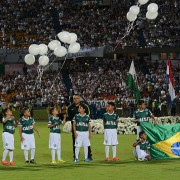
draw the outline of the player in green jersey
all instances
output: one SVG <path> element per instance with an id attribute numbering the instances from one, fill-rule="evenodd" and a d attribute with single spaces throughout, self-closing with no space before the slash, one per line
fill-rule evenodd
<path id="1" fill-rule="evenodd" d="M 64 163 L 65 161 L 64 162 L 61 158 L 61 140 L 60 129 L 60 125 L 63 124 L 63 126 L 66 122 L 66 115 L 65 113 L 63 121 L 59 119 L 60 118 L 56 115 L 58 115 L 58 111 L 55 107 L 51 107 L 53 108 L 50 108 L 49 112 L 51 116 L 48 123 L 48 128 L 50 128 L 49 144 L 49 148 L 51 149 L 52 160 L 52 164 L 60 163 Z M 57 153 L 57 156 L 58 160 L 56 163 L 55 158 L 55 153 Z"/>
<path id="2" fill-rule="evenodd" d="M 91 160 L 92 159 L 88 158 L 88 148 L 90 145 L 91 131 L 90 118 L 88 114 L 87 116 L 85 112 L 86 108 L 86 105 L 85 107 L 84 103 L 80 103 L 78 108 L 79 114 L 76 114 L 74 118 L 73 119 L 73 127 L 75 139 L 75 161 L 73 162 L 79 162 L 79 155 L 80 147 L 84 147 L 84 151 L 85 157 L 84 161 L 86 162 L 90 162 Z"/>
<path id="3" fill-rule="evenodd" d="M 133 147 L 135 147 L 134 151 L 133 152 L 133 153 L 138 160 L 141 161 L 147 160 L 149 161 L 151 160 L 151 156 L 149 154 L 150 144 L 148 140 L 147 141 L 147 136 L 145 132 L 143 131 L 142 130 L 139 134 L 139 138 L 140 137 L 133 145 Z"/>
<path id="4" fill-rule="evenodd" d="M 28 108 L 24 108 L 22 112 L 23 112 L 23 116 L 20 119 L 18 124 L 19 128 L 19 132 L 21 141 L 21 149 L 24 150 L 25 163 L 27 164 L 31 163 L 34 164 L 37 162 L 34 160 L 35 152 L 35 145 L 34 130 L 36 131 L 39 137 L 40 137 L 40 134 L 36 126 L 35 127 L 35 122 L 33 118 L 30 116 L 30 112 Z M 31 150 L 31 158 L 29 162 L 28 158 L 28 151 Z"/>
<path id="5" fill-rule="evenodd" d="M 9 108 L 5 108 L 7 109 L 4 109 L 4 116 L 2 120 L 3 126 L 3 131 L 2 136 L 4 149 L 3 153 L 2 162 L 3 165 L 8 165 L 8 162 L 6 161 L 6 157 L 9 151 L 10 165 L 12 166 L 16 165 L 15 164 L 13 160 L 14 141 L 14 135 L 13 135 L 15 132 L 15 127 L 17 127 L 18 122 L 13 119 L 15 119 L 13 115 L 12 116 L 12 112 Z"/>
<path id="6" fill-rule="evenodd" d="M 133 121 L 137 123 L 137 139 L 139 138 L 139 134 L 142 130 L 140 126 L 140 122 L 144 121 L 145 122 L 149 122 L 150 118 L 152 119 L 155 125 L 157 124 L 155 118 L 152 113 L 149 109 L 146 109 L 146 106 L 144 101 L 142 100 L 141 99 L 138 103 L 138 109 L 134 112 L 133 116 L 134 120 Z"/>
<path id="7" fill-rule="evenodd" d="M 105 161 L 109 161 L 109 147 L 112 146 L 113 157 L 113 161 L 118 161 L 118 157 L 116 155 L 116 145 L 118 144 L 117 133 L 117 127 L 119 116 L 114 112 L 115 110 L 115 103 L 113 102 L 108 102 L 106 108 L 107 114 L 106 112 L 103 116 L 104 132 L 104 139 L 105 151 L 106 157 Z"/>

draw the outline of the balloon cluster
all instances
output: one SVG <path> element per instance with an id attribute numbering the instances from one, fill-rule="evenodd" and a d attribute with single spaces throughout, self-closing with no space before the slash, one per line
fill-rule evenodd
<path id="1" fill-rule="evenodd" d="M 130 7 L 129 11 L 126 16 L 128 20 L 128 21 L 133 22 L 137 19 L 137 17 L 140 12 L 140 6 L 145 4 L 150 0 L 138 0 L 138 3 L 137 4 Z M 156 19 L 158 15 L 158 5 L 156 3 L 152 3 L 148 5 L 147 9 L 146 18 L 150 20 Z"/>
<path id="2" fill-rule="evenodd" d="M 41 66 L 45 66 L 49 64 L 49 59 L 48 55 L 50 51 L 52 51 L 51 55 L 53 54 L 57 57 L 63 57 L 67 55 L 69 53 L 77 53 L 80 49 L 80 44 L 76 42 L 77 40 L 77 35 L 74 33 L 70 33 L 66 31 L 63 31 L 59 33 L 58 32 L 57 36 L 59 40 L 54 40 L 50 41 L 48 45 L 44 44 L 38 44 L 40 45 L 35 44 L 31 44 L 29 47 L 28 52 L 29 50 L 29 54 L 26 55 L 24 59 L 26 64 L 31 65 L 33 65 L 35 62 L 35 56 L 38 55 L 39 55 L 39 59 L 38 59 L 40 67 Z"/>
<path id="3" fill-rule="evenodd" d="M 140 13 L 140 9 L 141 5 L 147 4 L 146 3 L 150 0 L 138 0 L 137 4 L 130 7 L 129 11 L 126 16 L 126 17 L 129 22 L 123 37 L 117 42 L 117 44 L 113 50 L 114 52 L 118 46 L 126 36 L 128 36 L 133 28 L 138 24 L 134 23 L 137 18 L 137 17 L 139 14 Z M 150 20 L 156 19 L 158 15 L 158 5 L 156 3 L 152 3 L 148 5 L 147 9 L 146 18 Z"/>

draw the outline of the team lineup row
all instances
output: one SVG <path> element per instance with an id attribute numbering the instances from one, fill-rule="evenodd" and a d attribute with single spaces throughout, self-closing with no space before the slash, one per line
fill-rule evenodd
<path id="1" fill-rule="evenodd" d="M 2 136 L 4 149 L 3 153 L 2 162 L 3 165 L 15 165 L 13 158 L 14 142 L 14 138 L 15 128 L 19 125 L 19 131 L 21 143 L 21 148 L 24 152 L 25 164 L 33 163 L 37 163 L 34 159 L 35 155 L 35 143 L 34 132 L 35 130 L 40 138 L 40 133 L 35 124 L 34 119 L 30 116 L 30 112 L 28 108 L 23 108 L 23 115 L 18 121 L 14 120 L 11 109 L 7 108 L 4 110 L 3 125 L 3 131 Z M 79 157 L 80 147 L 84 147 L 84 161 L 88 162 L 92 161 L 92 157 L 90 157 L 88 153 L 90 145 L 91 134 L 92 132 L 90 122 L 90 116 L 85 113 L 86 109 L 86 105 L 80 102 L 78 105 L 78 114 L 76 114 L 72 120 L 72 130 L 75 138 L 74 147 L 74 161 L 75 163 L 79 162 Z M 109 149 L 111 145 L 112 147 L 113 161 L 117 161 L 119 160 L 116 154 L 116 145 L 118 144 L 117 135 L 117 125 L 119 117 L 115 111 L 115 106 L 114 102 L 108 102 L 106 108 L 106 112 L 103 117 L 104 129 L 105 161 L 109 161 Z M 145 160 L 151 160 L 148 150 L 150 147 L 146 134 L 141 130 L 139 122 L 142 121 L 149 121 L 150 116 L 156 124 L 154 117 L 150 111 L 145 108 L 145 103 L 140 100 L 138 110 L 134 114 L 134 121 L 137 122 L 137 141 L 133 145 L 134 149 L 133 153 L 136 158 L 140 161 Z M 49 142 L 49 147 L 51 150 L 52 162 L 53 164 L 66 162 L 61 158 L 61 144 L 60 125 L 66 123 L 66 115 L 64 115 L 63 120 L 59 119 L 58 115 L 58 111 L 55 107 L 51 107 L 49 111 L 50 116 L 48 124 L 48 128 L 50 129 Z M 9 152 L 10 164 L 6 159 L 8 153 Z M 29 161 L 28 154 L 29 150 L 31 151 L 30 159 Z M 57 153 L 57 162 L 54 158 Z"/>

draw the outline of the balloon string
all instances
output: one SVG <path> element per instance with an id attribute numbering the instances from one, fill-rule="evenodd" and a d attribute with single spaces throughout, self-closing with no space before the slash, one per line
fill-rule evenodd
<path id="1" fill-rule="evenodd" d="M 54 60 L 45 68 L 42 70 L 44 71 L 50 67 L 54 62 L 57 58 L 58 57 L 54 58 Z"/>
<path id="2" fill-rule="evenodd" d="M 113 53 L 119 45 L 125 37 L 129 35 L 131 31 L 136 25 L 136 23 L 134 26 L 134 22 L 136 22 L 134 21 L 130 23 L 129 23 L 125 33 L 124 32 L 124 36 L 117 42 L 117 44 L 113 50 Z M 141 5 L 138 1 L 136 4 L 140 9 Z"/>
<path id="3" fill-rule="evenodd" d="M 131 31 L 136 25 L 134 25 L 134 21 L 130 23 L 129 23 L 125 33 L 123 37 L 117 42 L 117 44 L 113 50 L 113 53 L 119 45 L 125 37 L 129 35 Z"/>
<path id="4" fill-rule="evenodd" d="M 67 57 L 68 53 L 65 57 L 64 61 L 57 75 L 56 74 L 56 78 L 54 80 L 52 85 L 50 89 L 52 90 L 52 89 L 54 85 L 56 80 L 61 72 L 61 70 L 62 70 L 67 59 Z"/>

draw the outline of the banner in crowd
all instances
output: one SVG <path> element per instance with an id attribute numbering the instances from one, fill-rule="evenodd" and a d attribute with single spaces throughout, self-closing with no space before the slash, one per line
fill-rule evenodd
<path id="1" fill-rule="evenodd" d="M 109 100 L 91 100 L 93 101 L 88 101 L 88 104 L 91 105 L 93 105 L 91 104 L 98 106 L 96 105 L 100 105 L 102 107 L 100 108 L 105 108 L 108 101 Z M 113 100 L 112 100 L 113 102 L 115 101 Z"/>
<path id="2" fill-rule="evenodd" d="M 4 109 L 6 106 L 6 102 L 1 102 L 0 100 L 0 104 Z"/>
<path id="3" fill-rule="evenodd" d="M 174 124 L 161 124 L 155 125 L 151 123 L 143 122 L 141 122 L 141 128 L 145 131 L 147 135 L 151 145 L 150 152 L 151 156 L 155 159 L 178 158 L 180 158 L 180 123 Z"/>

